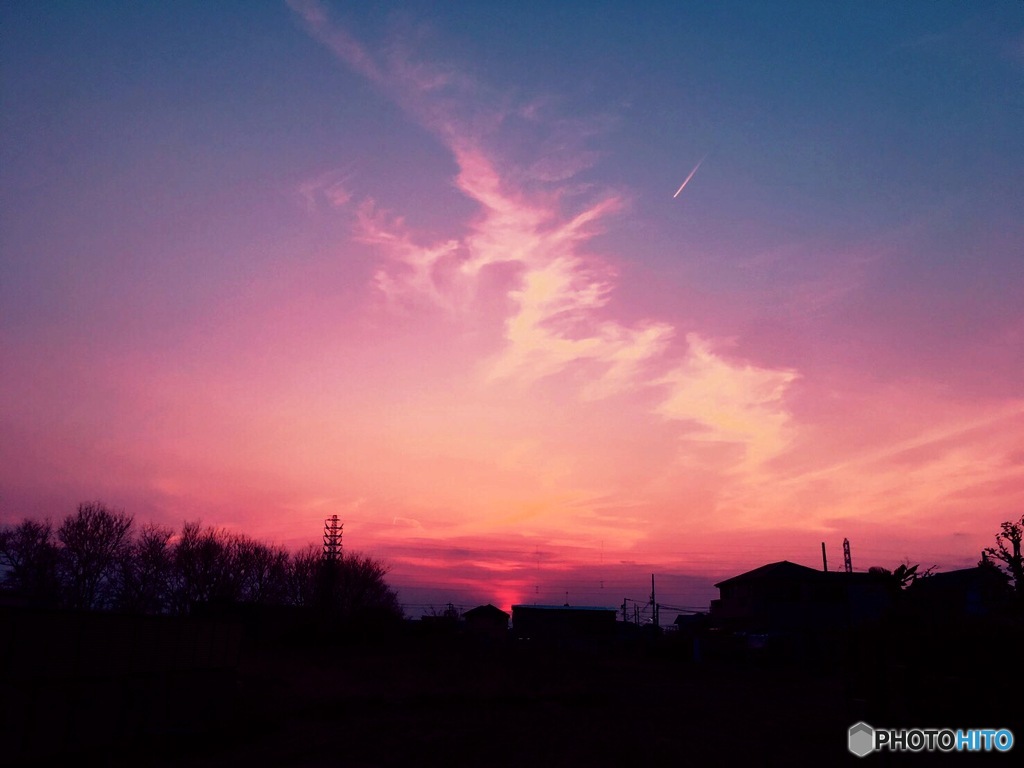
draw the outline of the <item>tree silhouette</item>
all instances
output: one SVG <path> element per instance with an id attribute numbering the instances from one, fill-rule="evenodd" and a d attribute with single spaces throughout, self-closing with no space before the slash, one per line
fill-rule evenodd
<path id="1" fill-rule="evenodd" d="M 914 584 L 917 580 L 930 576 L 937 566 L 933 566 L 919 573 L 920 564 L 912 565 L 907 561 L 899 564 L 893 571 L 880 566 L 873 566 L 868 569 L 868 573 L 873 575 L 884 581 L 887 588 L 894 597 L 899 595 Z"/>
<path id="2" fill-rule="evenodd" d="M 317 580 L 321 562 L 323 556 L 321 547 L 315 544 L 309 544 L 293 554 L 291 558 L 287 578 L 287 586 L 286 603 L 302 607 L 312 607 L 316 605 L 318 592 Z"/>
<path id="3" fill-rule="evenodd" d="M 166 611 L 169 603 L 173 563 L 170 542 L 173 533 L 171 529 L 150 523 L 143 526 L 127 549 L 119 565 L 120 578 L 119 583 L 118 606 L 123 610 L 134 613 L 158 614 Z"/>
<path id="4" fill-rule="evenodd" d="M 1022 556 L 1022 539 L 1024 539 L 1024 514 L 1018 522 L 1006 521 L 1002 523 L 1000 532 L 996 536 L 997 547 L 988 547 L 983 550 L 983 555 L 1001 563 L 1003 568 L 1012 580 L 1016 596 L 1019 600 L 1024 601 L 1024 556 Z"/>
<path id="5" fill-rule="evenodd" d="M 4 570 L 2 584 L 18 592 L 29 603 L 43 606 L 56 604 L 59 598 L 59 584 L 57 572 L 58 551 L 54 540 L 51 521 L 36 521 L 26 518 L 18 525 L 0 529 L 0 566 Z"/>
<path id="6" fill-rule="evenodd" d="M 76 514 L 66 517 L 57 530 L 57 538 L 61 545 L 58 560 L 58 571 L 65 603 L 72 608 L 93 609 L 110 607 L 115 599 L 119 566 L 128 554 L 131 542 L 132 517 L 121 511 L 111 511 L 100 502 L 80 503 Z"/>
<path id="7" fill-rule="evenodd" d="M 280 547 L 271 546 L 245 536 L 237 535 L 232 537 L 228 551 L 231 569 L 236 575 L 240 601 L 255 604 L 280 604 L 286 602 L 288 587 L 289 555 L 287 551 Z"/>
<path id="8" fill-rule="evenodd" d="M 190 614 L 198 604 L 214 602 L 233 602 L 239 598 L 238 577 L 232 570 L 229 551 L 231 544 L 228 532 L 210 527 L 203 529 L 200 520 L 183 523 L 182 532 L 174 547 L 172 557 L 173 569 L 172 573 L 171 604 L 173 613 Z"/>
<path id="9" fill-rule="evenodd" d="M 324 615 L 345 621 L 372 619 L 400 618 L 402 614 L 396 593 L 386 584 L 387 567 L 380 561 L 358 553 L 346 553 L 335 559 L 326 557 L 319 546 L 311 544 L 292 555 L 288 578 L 288 602 L 295 605 L 315 608 Z"/>
<path id="10" fill-rule="evenodd" d="M 151 523 L 134 529 L 132 517 L 97 502 L 80 503 L 75 513 L 66 517 L 55 531 L 51 523 L 27 519 L 15 526 L 0 526 L 0 582 L 29 604 L 91 610 L 115 609 L 131 613 L 160 614 L 189 614 L 202 604 L 292 605 L 316 609 L 333 620 L 359 622 L 402 617 L 396 593 L 385 583 L 387 568 L 377 559 L 354 552 L 327 559 L 319 546 L 311 544 L 292 555 L 282 547 L 217 528 L 203 527 L 200 521 L 185 522 L 179 535 L 169 528 Z"/>
<path id="11" fill-rule="evenodd" d="M 402 613 L 396 593 L 389 588 L 385 580 L 387 569 L 381 562 L 371 557 L 356 553 L 346 555 L 333 564 L 339 569 L 338 590 L 337 599 L 342 615 L 350 619 L 384 619 L 401 617 Z"/>

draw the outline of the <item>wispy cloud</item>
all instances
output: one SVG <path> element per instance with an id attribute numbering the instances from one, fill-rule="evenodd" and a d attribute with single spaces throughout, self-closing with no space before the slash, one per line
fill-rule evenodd
<path id="1" fill-rule="evenodd" d="M 738 468 L 755 466 L 783 450 L 787 442 L 784 394 L 797 373 L 758 367 L 717 354 L 709 341 L 691 332 L 681 361 L 673 344 L 677 329 L 670 323 L 652 318 L 627 324 L 612 316 L 615 271 L 589 250 L 589 243 L 627 203 L 622 192 L 586 189 L 572 183 L 573 177 L 598 156 L 575 143 L 558 120 L 546 138 L 538 141 L 538 155 L 519 162 L 500 150 L 503 128 L 516 121 L 542 126 L 548 107 L 539 101 L 516 107 L 508 98 L 487 99 L 485 89 L 461 73 L 417 61 L 392 45 L 386 55 L 373 56 L 331 20 L 319 3 L 291 2 L 312 35 L 331 49 L 339 58 L 390 94 L 419 123 L 437 135 L 457 161 L 456 187 L 480 207 L 460 237 L 424 244 L 402 222 L 369 200 L 358 205 L 356 237 L 377 246 L 388 259 L 376 273 L 375 286 L 395 304 L 427 302 L 452 312 L 464 312 L 473 302 L 485 273 L 499 264 L 510 268 L 514 278 L 504 288 L 509 310 L 503 322 L 503 344 L 484 367 L 486 380 L 532 383 L 572 369 L 580 372 L 578 394 L 584 400 L 600 400 L 628 390 L 666 391 L 665 399 L 653 409 L 656 415 L 701 427 L 687 432 L 687 439 L 734 443 L 742 449 Z"/>
<path id="2" fill-rule="evenodd" d="M 297 192 L 304 202 L 308 211 L 312 213 L 325 205 L 329 208 L 338 208 L 347 204 L 353 197 L 348 185 L 349 180 L 353 177 L 351 170 L 330 170 L 298 184 Z"/>
<path id="3" fill-rule="evenodd" d="M 776 479 L 780 489 L 805 488 L 812 484 L 842 484 L 849 504 L 881 512 L 887 516 L 912 517 L 941 513 L 967 492 L 997 483 L 1019 486 L 1024 477 L 1024 464 L 1012 458 L 1020 443 L 1020 428 L 1024 422 L 1024 403 L 1014 402 L 994 408 L 953 410 L 947 403 L 945 418 L 904 439 L 890 441 L 839 461 L 817 466 L 812 470 L 787 476 L 781 473 Z"/>
<path id="4" fill-rule="evenodd" d="M 668 396 L 658 407 L 658 412 L 667 418 L 689 422 L 697 427 L 689 438 L 701 441 L 744 444 L 747 449 L 743 464 L 748 466 L 761 463 L 780 453 L 789 443 L 787 428 L 790 420 L 782 402 L 787 388 L 798 377 L 795 371 L 770 369 L 731 363 L 714 352 L 710 343 L 692 332 L 687 337 L 689 352 L 685 360 L 658 381 L 668 387 Z"/>
<path id="5" fill-rule="evenodd" d="M 459 240 L 449 240 L 429 245 L 423 245 L 415 241 L 413 234 L 406 229 L 401 218 L 397 218 L 380 209 L 372 199 L 365 199 L 359 204 L 357 212 L 356 237 L 359 241 L 379 247 L 392 263 L 377 269 L 374 278 L 375 287 L 394 305 L 413 303 L 424 300 L 448 310 L 458 310 L 458 296 L 466 291 L 465 280 L 454 280 L 461 246 Z"/>

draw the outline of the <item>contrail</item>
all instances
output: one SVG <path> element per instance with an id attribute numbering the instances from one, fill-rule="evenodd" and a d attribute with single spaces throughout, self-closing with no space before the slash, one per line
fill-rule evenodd
<path id="1" fill-rule="evenodd" d="M 678 196 L 683 190 L 688 183 L 689 183 L 696 173 L 705 158 L 701 158 L 701 159 L 689 174 L 678 189 L 673 196 L 673 199 L 677 198 Z"/>

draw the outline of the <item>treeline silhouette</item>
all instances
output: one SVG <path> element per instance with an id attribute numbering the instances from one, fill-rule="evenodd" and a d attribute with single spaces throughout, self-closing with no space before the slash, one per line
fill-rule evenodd
<path id="1" fill-rule="evenodd" d="M 136 525 L 132 516 L 98 502 L 83 503 L 56 526 L 49 520 L 24 519 L 21 523 L 0 528 L 0 581 L 13 601 L 36 607 L 149 614 L 188 615 L 212 605 L 278 605 L 314 609 L 341 620 L 400 618 L 402 614 L 396 593 L 386 584 L 384 563 L 366 555 L 345 552 L 335 558 L 325 557 L 320 547 L 313 543 L 295 552 L 241 534 L 203 525 L 198 521 L 185 522 L 180 531 L 152 523 Z"/>

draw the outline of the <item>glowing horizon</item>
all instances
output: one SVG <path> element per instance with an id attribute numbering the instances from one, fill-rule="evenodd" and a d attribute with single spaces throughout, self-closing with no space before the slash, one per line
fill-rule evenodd
<path id="1" fill-rule="evenodd" d="M 907 71 L 887 85 L 868 64 L 872 53 L 849 53 L 849 82 L 808 73 L 802 86 L 781 82 L 695 51 L 673 75 L 651 52 L 636 83 L 582 77 L 600 56 L 587 41 L 618 26 L 575 8 L 559 30 L 565 45 L 545 62 L 484 56 L 484 41 L 502 48 L 489 16 L 386 17 L 297 0 L 246 19 L 211 10 L 205 33 L 164 19 L 93 17 L 97 41 L 75 34 L 73 21 L 40 11 L 10 18 L 4 132 L 2 334 L 0 522 L 65 513 L 90 498 L 174 527 L 191 518 L 292 546 L 318 540 L 324 517 L 342 516 L 346 546 L 386 560 L 405 603 L 559 601 L 616 604 L 641 594 L 654 570 L 665 576 L 667 604 L 706 603 L 712 581 L 779 559 L 818 565 L 824 539 L 834 568 L 849 537 L 857 569 L 909 560 L 948 569 L 973 565 L 1002 522 L 1024 512 L 1024 229 L 1012 108 L 997 100 L 1024 72 L 1020 41 L 989 26 L 962 41 L 975 72 L 998 72 L 982 96 L 954 90 L 952 106 L 920 89 L 942 47 L 930 42 L 928 22 L 900 20 L 884 53 Z M 719 41 L 754 33 L 744 23 L 677 9 L 665 24 L 701 23 Z M 680 157 L 695 157 L 718 142 L 681 207 L 670 190 Z M 39 39 L 56 28 L 54 69 L 80 80 L 62 90 L 33 68 Z M 958 128 L 934 125 L 896 105 L 904 91 L 921 95 L 921 111 L 953 110 Z M 152 53 L 124 44 L 134 23 L 155 36 Z M 849 108 L 863 90 L 885 99 L 881 113 Z M 946 36 L 969 21 L 952 10 L 931 22 Z M 795 33 L 810 35 L 828 21 L 808 6 Z M 615 56 L 647 49 L 630 32 L 612 46 Z M 804 72 L 808 63 L 787 48 L 776 64 Z M 688 107 L 662 116 L 667 93 Z M 87 67 L 106 37 L 121 42 Z M 762 104 L 756 128 L 743 115 Z M 690 91 L 673 84 L 692 69 Z M 698 79 L 721 83 L 721 98 Z"/>

